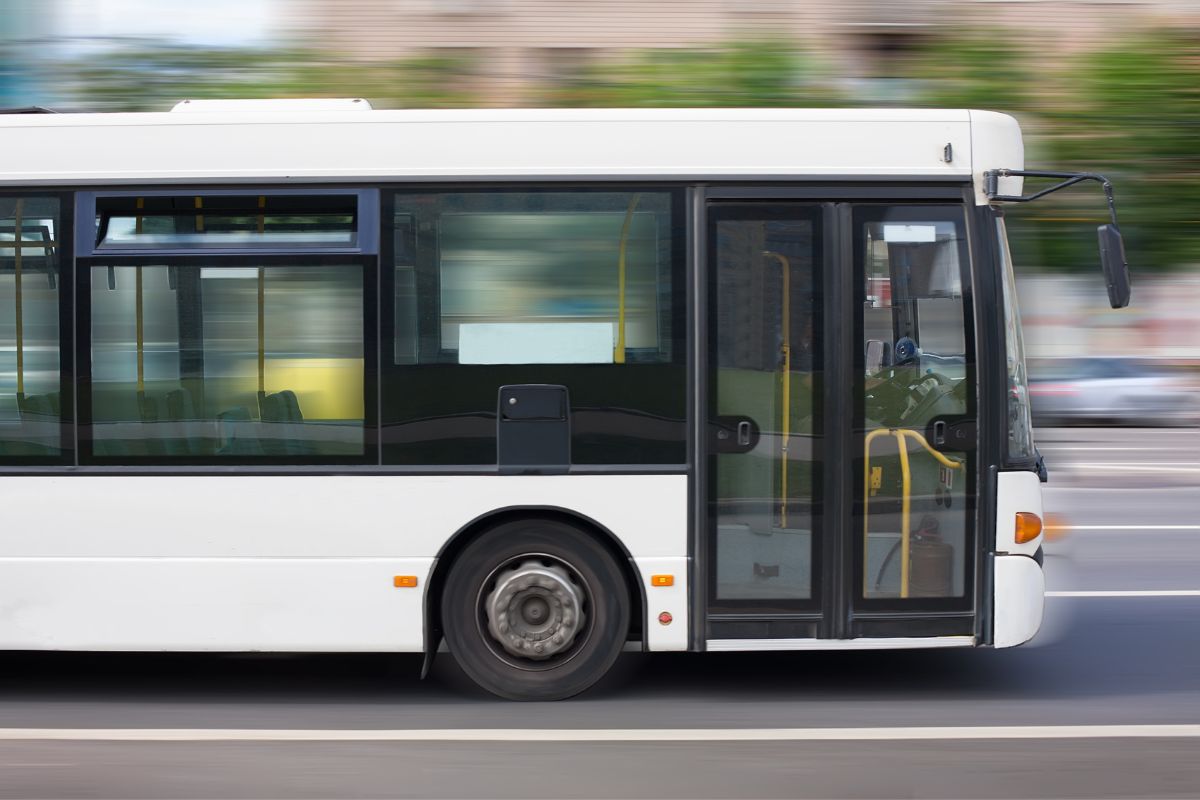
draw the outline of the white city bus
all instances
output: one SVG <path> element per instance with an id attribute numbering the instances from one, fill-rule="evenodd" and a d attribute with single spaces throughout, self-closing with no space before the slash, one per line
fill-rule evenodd
<path id="1" fill-rule="evenodd" d="M 495 694 L 522 699 L 569 697 L 594 683 L 622 652 L 1012 646 L 1032 638 L 1042 618 L 1041 505 L 1013 283 L 999 201 L 1021 199 L 1022 139 L 1013 118 L 982 111 L 816 110 L 373 111 L 363 101 L 183 103 L 172 113 L 3 115 L 0 134 L 0 648 L 20 650 L 425 652 L 427 661 L 443 642 L 470 676 Z M 1105 225 L 1106 263 L 1120 265 L 1116 230 Z"/>

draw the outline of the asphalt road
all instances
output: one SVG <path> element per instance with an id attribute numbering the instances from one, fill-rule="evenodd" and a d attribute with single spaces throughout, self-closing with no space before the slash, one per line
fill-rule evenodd
<path id="1" fill-rule="evenodd" d="M 399 797 L 762 797 L 1200 797 L 1200 430 L 1042 430 L 1040 441 L 1053 475 L 1045 500 L 1061 535 L 1047 545 L 1047 623 L 1035 641 L 1015 650 L 668 655 L 629 655 L 611 681 L 577 700 L 553 704 L 511 704 L 480 695 L 440 656 L 431 681 L 418 681 L 419 658 L 376 656 L 248 657 L 169 655 L 8 654 L 0 658 L 0 798 Z"/>

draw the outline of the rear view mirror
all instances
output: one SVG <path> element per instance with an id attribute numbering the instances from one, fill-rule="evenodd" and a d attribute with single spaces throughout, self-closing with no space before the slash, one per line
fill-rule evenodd
<path id="1" fill-rule="evenodd" d="M 1129 305 L 1131 294 L 1129 271 L 1126 261 L 1122 235 L 1117 227 L 1112 224 L 1098 226 L 1098 235 L 1101 263 L 1112 308 L 1123 308 Z"/>

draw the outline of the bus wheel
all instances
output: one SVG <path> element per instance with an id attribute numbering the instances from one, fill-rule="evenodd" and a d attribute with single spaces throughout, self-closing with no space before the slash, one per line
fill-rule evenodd
<path id="1" fill-rule="evenodd" d="M 516 700 L 557 700 L 579 694 L 601 678 L 620 655 L 629 626 L 629 592 L 619 565 L 604 546 L 586 532 L 568 524 L 536 519 L 507 522 L 482 534 L 462 551 L 451 567 L 442 595 L 442 626 L 447 643 L 458 664 L 478 685 L 499 696 Z"/>

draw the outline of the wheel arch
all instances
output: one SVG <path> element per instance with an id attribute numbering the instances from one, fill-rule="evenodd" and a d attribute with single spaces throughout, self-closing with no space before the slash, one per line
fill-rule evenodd
<path id="1" fill-rule="evenodd" d="M 451 567 L 461 552 L 481 534 L 503 523 L 519 520 L 537 519 L 567 523 L 585 531 L 608 549 L 620 567 L 629 587 L 630 625 L 626 640 L 641 641 L 645 650 L 644 632 L 647 603 L 644 586 L 634 560 L 623 542 L 608 528 L 587 515 L 559 506 L 510 506 L 491 510 L 480 515 L 464 525 L 449 538 L 436 555 L 424 598 L 424 646 L 427 653 L 438 647 L 442 639 L 441 620 L 441 594 Z"/>

